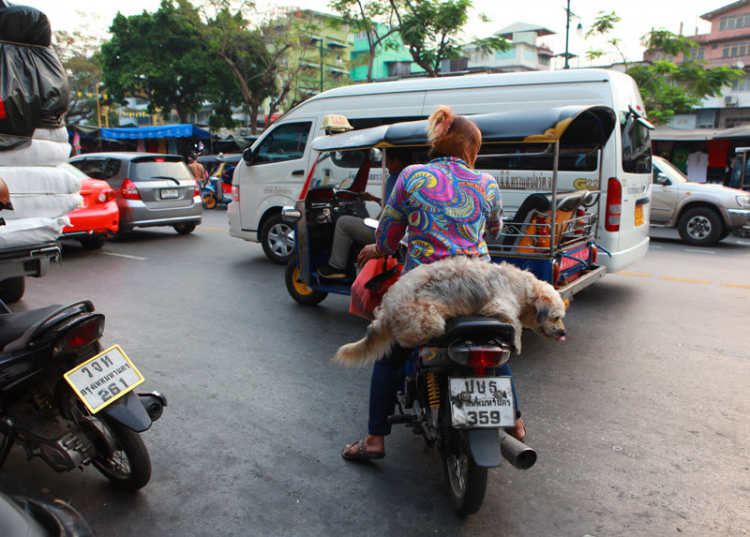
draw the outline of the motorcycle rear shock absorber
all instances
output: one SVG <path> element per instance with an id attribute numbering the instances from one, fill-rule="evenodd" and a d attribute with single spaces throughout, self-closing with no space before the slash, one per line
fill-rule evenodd
<path id="1" fill-rule="evenodd" d="M 426 373 L 427 379 L 427 391 L 433 430 L 436 430 L 438 426 L 438 417 L 441 400 L 441 385 L 440 378 L 437 374 L 430 372 Z"/>

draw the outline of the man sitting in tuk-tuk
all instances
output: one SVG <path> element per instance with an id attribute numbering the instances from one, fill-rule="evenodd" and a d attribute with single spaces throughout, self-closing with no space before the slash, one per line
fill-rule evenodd
<path id="1" fill-rule="evenodd" d="M 337 220 L 334 235 L 332 250 L 327 266 L 321 267 L 317 270 L 321 277 L 329 279 L 346 279 L 347 265 L 352 240 L 365 245 L 375 243 L 375 229 L 366 225 L 363 219 L 356 216 L 344 215 Z M 363 197 L 364 201 L 373 201 L 382 204 L 388 200 L 402 170 L 409 165 L 410 150 L 401 148 L 388 148 L 386 152 L 386 165 L 389 175 L 385 183 L 384 196 L 384 201 L 366 192 Z"/>

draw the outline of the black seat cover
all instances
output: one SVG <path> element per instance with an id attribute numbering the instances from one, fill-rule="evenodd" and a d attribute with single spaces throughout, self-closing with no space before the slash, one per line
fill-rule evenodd
<path id="1" fill-rule="evenodd" d="M 502 341 L 509 342 L 513 341 L 515 331 L 513 326 L 502 322 L 494 318 L 483 316 L 465 316 L 448 319 L 446 322 L 445 332 L 441 335 L 428 342 L 425 346 L 434 346 L 441 347 L 449 345 L 460 339 L 474 339 L 478 342 L 484 342 L 494 339 L 498 339 Z"/>
<path id="2" fill-rule="evenodd" d="M 52 305 L 46 307 L 23 312 L 3 314 L 0 314 L 0 348 L 4 348 L 9 343 L 19 338 L 32 326 L 36 323 L 44 319 L 56 310 L 60 308 L 60 305 Z"/>

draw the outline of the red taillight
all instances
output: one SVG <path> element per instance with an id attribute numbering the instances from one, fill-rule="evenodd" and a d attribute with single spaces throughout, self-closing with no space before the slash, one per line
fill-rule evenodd
<path id="1" fill-rule="evenodd" d="M 195 182 L 194 197 L 196 196 L 200 196 L 201 190 L 200 184 L 199 184 L 197 180 Z"/>
<path id="2" fill-rule="evenodd" d="M 140 194 L 137 188 L 133 182 L 129 179 L 125 179 L 122 185 L 121 189 L 121 193 L 123 198 L 131 200 L 141 200 Z"/>
<path id="3" fill-rule="evenodd" d="M 503 360 L 504 352 L 503 348 L 493 347 L 470 347 L 469 349 L 466 366 L 477 368 L 495 367 L 501 364 Z"/>
<path id="4" fill-rule="evenodd" d="M 76 327 L 65 335 L 61 341 L 56 345 L 53 351 L 54 355 L 57 356 L 74 352 L 78 349 L 99 340 L 103 334 L 104 326 L 104 317 L 100 315 L 92 317 Z"/>
<path id="5" fill-rule="evenodd" d="M 234 202 L 239 202 L 240 198 L 239 187 L 233 184 L 232 189 L 232 198 Z"/>
<path id="6" fill-rule="evenodd" d="M 96 200 L 100 203 L 105 203 L 114 199 L 115 198 L 115 194 L 114 190 L 110 189 L 104 189 L 100 191 L 100 192 Z"/>
<path id="7" fill-rule="evenodd" d="M 610 178 L 608 181 L 608 185 L 606 209 L 605 222 L 605 230 L 611 232 L 618 232 L 620 228 L 622 204 L 622 187 L 620 181 L 615 178 Z"/>
<path id="8" fill-rule="evenodd" d="M 154 162 L 162 163 L 165 162 L 165 159 L 161 158 L 156 158 L 155 157 Z"/>

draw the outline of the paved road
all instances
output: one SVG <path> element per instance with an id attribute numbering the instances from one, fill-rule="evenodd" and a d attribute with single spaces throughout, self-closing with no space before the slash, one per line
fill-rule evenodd
<path id="1" fill-rule="evenodd" d="M 331 296 L 317 308 L 301 308 L 289 298 L 283 284 L 283 269 L 267 262 L 260 247 L 228 237 L 225 211 L 212 211 L 192 236 L 179 236 L 170 229 L 138 231 L 126 241 L 107 243 L 101 251 L 87 253 L 74 244 L 66 248 L 63 263 L 40 280 L 31 280 L 20 310 L 89 297 L 107 317 L 104 344 L 120 343 L 146 376 L 146 388 L 163 390 L 170 402 L 164 416 L 144 437 L 155 468 L 151 484 L 135 495 L 115 491 L 94 469 L 57 475 L 37 459 L 28 463 L 17 448 L 0 474 L 1 491 L 71 501 L 102 535 L 510 535 L 746 535 L 750 526 L 750 393 L 750 353 L 747 323 L 750 311 L 750 241 L 733 239 L 707 251 L 685 247 L 669 230 L 660 231 L 646 259 L 621 274 L 614 274 L 577 296 L 565 321 L 570 335 L 565 343 L 549 342 L 527 332 L 524 337 L 524 355 L 512 361 L 531 444 L 540 454 L 534 469 L 520 473 L 507 465 L 492 471 L 483 511 L 465 521 L 454 516 L 446 500 L 438 455 L 425 451 L 421 440 L 400 428 L 389 438 L 387 458 L 375 464 L 349 464 L 339 457 L 342 446 L 364 434 L 370 371 L 329 365 L 337 346 L 360 337 L 367 323 L 347 315 L 347 299 Z"/>

